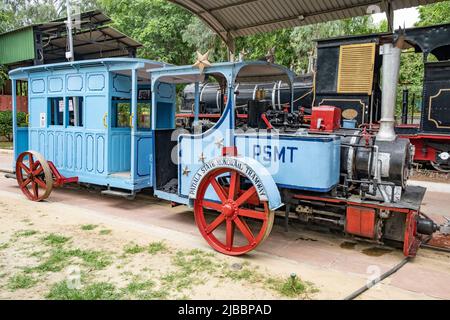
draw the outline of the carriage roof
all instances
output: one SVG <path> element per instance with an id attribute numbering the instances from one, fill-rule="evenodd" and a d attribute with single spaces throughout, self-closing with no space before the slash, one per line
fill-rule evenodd
<path id="1" fill-rule="evenodd" d="M 50 72 L 60 70 L 66 70 L 97 67 L 106 67 L 109 71 L 131 76 L 131 69 L 138 69 L 138 78 L 150 80 L 150 75 L 147 71 L 171 65 L 164 63 L 151 60 L 135 58 L 106 58 L 104 59 L 99 59 L 78 61 L 49 64 L 28 67 L 18 68 L 11 71 L 9 73 L 10 78 L 16 80 L 26 80 L 31 73 L 46 72 Z"/>
<path id="2" fill-rule="evenodd" d="M 168 83 L 181 83 L 203 81 L 206 74 L 231 81 L 241 83 L 245 82 L 252 83 L 264 81 L 285 81 L 293 84 L 296 75 L 293 71 L 283 66 L 262 61 L 247 61 L 243 62 L 232 62 L 214 63 L 211 67 L 205 68 L 204 74 L 196 67 L 191 65 L 179 66 L 168 66 L 157 69 L 152 69 L 146 70 L 151 74 L 153 79 Z"/>

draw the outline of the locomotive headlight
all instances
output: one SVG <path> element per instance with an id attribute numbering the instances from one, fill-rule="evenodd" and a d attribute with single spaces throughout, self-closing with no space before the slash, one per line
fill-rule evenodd
<path id="1" fill-rule="evenodd" d="M 443 152 L 439 154 L 439 158 L 444 161 L 446 161 L 450 159 L 450 154 L 447 152 Z"/>

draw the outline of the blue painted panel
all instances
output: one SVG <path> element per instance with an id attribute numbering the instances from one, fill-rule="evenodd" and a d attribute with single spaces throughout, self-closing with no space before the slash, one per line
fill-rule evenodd
<path id="1" fill-rule="evenodd" d="M 132 85 L 130 77 L 118 74 L 114 74 L 112 78 L 112 89 L 113 87 L 112 93 L 114 96 L 114 93 L 125 93 L 130 94 L 132 89 L 131 88 Z"/>
<path id="2" fill-rule="evenodd" d="M 49 93 L 55 93 L 62 92 L 64 87 L 64 82 L 63 77 L 49 77 L 48 80 L 48 89 Z"/>
<path id="3" fill-rule="evenodd" d="M 87 76 L 87 89 L 90 91 L 103 91 L 105 88 L 105 76 L 104 74 L 94 73 L 88 73 Z"/>
<path id="4" fill-rule="evenodd" d="M 47 156 L 46 139 L 46 135 L 45 131 L 39 131 L 38 134 L 38 146 L 37 148 L 33 146 L 34 147 L 30 147 L 30 149 L 35 150 L 36 150 L 45 156 Z M 34 140 L 33 143 L 34 145 Z"/>
<path id="5" fill-rule="evenodd" d="M 113 128 L 110 139 L 110 146 L 111 150 L 110 157 L 110 173 L 121 172 L 126 172 L 131 170 L 131 129 L 127 128 Z"/>
<path id="6" fill-rule="evenodd" d="M 335 139 L 323 138 L 315 136 L 279 136 L 279 138 L 268 135 L 236 135 L 236 144 L 239 154 L 245 156 L 255 159 L 267 169 L 274 179 L 277 184 L 298 189 L 326 192 L 333 188 L 339 181 L 340 167 L 340 139 Z"/>
<path id="7" fill-rule="evenodd" d="M 55 165 L 58 167 L 63 168 L 64 166 L 64 136 L 63 132 L 59 131 L 60 132 L 56 132 L 55 136 L 56 140 L 55 153 Z"/>
<path id="8" fill-rule="evenodd" d="M 143 176 L 151 176 L 152 162 L 153 162 L 152 155 L 152 136 L 143 136 L 141 137 L 137 137 L 136 141 L 137 145 L 136 149 L 137 153 L 137 175 L 142 177 Z"/>
<path id="9" fill-rule="evenodd" d="M 86 96 L 85 101 L 85 115 L 86 113 L 85 121 L 85 129 L 100 129 L 106 132 L 107 128 L 104 127 L 103 119 L 105 115 L 108 111 L 108 99 L 104 96 Z"/>
<path id="10" fill-rule="evenodd" d="M 96 162 L 97 173 L 102 174 L 105 172 L 105 160 L 106 162 L 105 153 L 105 149 L 106 147 L 105 140 L 104 136 L 100 135 L 96 135 L 96 149 L 97 153 Z"/>
<path id="11" fill-rule="evenodd" d="M 54 132 L 49 132 L 47 138 L 46 143 L 47 141 L 47 151 L 45 155 L 46 159 L 51 160 L 49 161 L 55 162 L 55 136 Z"/>
<path id="12" fill-rule="evenodd" d="M 65 137 L 66 135 L 66 142 L 65 147 L 66 145 L 65 160 L 65 168 L 69 170 L 73 170 L 74 156 L 74 150 L 75 152 L 74 143 L 74 133 L 72 132 L 66 132 Z"/>
<path id="13" fill-rule="evenodd" d="M 86 158 L 86 169 L 89 173 L 94 171 L 95 163 L 95 156 L 94 158 L 95 152 L 95 139 L 94 134 L 87 134 L 86 137 L 86 152 L 85 150 Z"/>
<path id="14" fill-rule="evenodd" d="M 174 90 L 174 86 L 166 83 L 158 83 L 157 87 L 157 94 L 159 99 L 158 100 L 160 101 L 165 99 L 170 100 L 174 98 L 175 91 Z"/>
<path id="15" fill-rule="evenodd" d="M 83 162 L 84 156 L 86 153 L 84 150 L 83 146 L 84 140 L 84 135 L 81 133 L 77 133 L 75 134 L 74 163 L 74 168 L 76 171 L 80 171 L 84 169 Z"/>
<path id="16" fill-rule="evenodd" d="M 81 74 L 76 74 L 72 75 L 67 75 L 66 79 L 67 85 L 66 83 L 67 91 L 71 91 L 80 92 L 83 90 L 83 75 Z"/>
<path id="17" fill-rule="evenodd" d="M 45 80 L 43 79 L 31 79 L 31 92 L 35 94 L 45 93 Z"/>
<path id="18" fill-rule="evenodd" d="M 157 120 L 156 127 L 159 129 L 173 129 L 175 126 L 175 104 L 171 103 L 162 102 L 158 102 L 157 105 Z"/>
<path id="19" fill-rule="evenodd" d="M 28 128 L 26 127 L 21 127 L 17 128 L 17 134 L 15 144 L 15 159 L 17 158 L 19 154 L 28 150 L 29 150 L 29 137 Z"/>
<path id="20" fill-rule="evenodd" d="M 45 97 L 30 97 L 29 100 L 29 126 L 33 128 L 39 128 L 41 124 L 40 123 L 40 117 L 41 113 L 44 113 L 46 118 L 47 116 L 47 111 L 48 107 L 47 100 Z"/>

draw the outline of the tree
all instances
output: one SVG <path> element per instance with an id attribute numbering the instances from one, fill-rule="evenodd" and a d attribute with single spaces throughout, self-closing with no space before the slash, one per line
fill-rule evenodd
<path id="1" fill-rule="evenodd" d="M 420 6 L 418 10 L 419 10 L 419 22 L 415 25 L 420 26 L 426 26 L 439 24 L 450 23 L 450 1 L 445 1 L 439 3 L 433 4 L 426 6 Z"/>
<path id="2" fill-rule="evenodd" d="M 191 63 L 191 53 L 196 49 L 184 43 L 182 34 L 187 25 L 189 25 L 192 19 L 192 15 L 187 11 L 164 0 L 137 0 L 133 1 L 123 0 L 99 0 L 100 5 L 113 20 L 113 26 L 135 39 L 143 44 L 143 48 L 139 52 L 140 57 L 176 64 L 187 64 Z"/>

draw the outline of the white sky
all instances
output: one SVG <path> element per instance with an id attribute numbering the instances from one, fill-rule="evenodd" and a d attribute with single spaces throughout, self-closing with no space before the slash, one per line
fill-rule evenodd
<path id="1" fill-rule="evenodd" d="M 413 27 L 415 23 L 419 20 L 419 13 L 417 9 L 418 8 L 408 8 L 406 9 L 396 10 L 394 14 L 394 27 L 396 30 L 399 26 L 409 28 L 409 27 Z M 378 14 L 374 14 L 373 17 L 375 23 L 378 23 L 385 19 L 386 19 L 386 17 L 385 13 L 380 13 Z"/>

